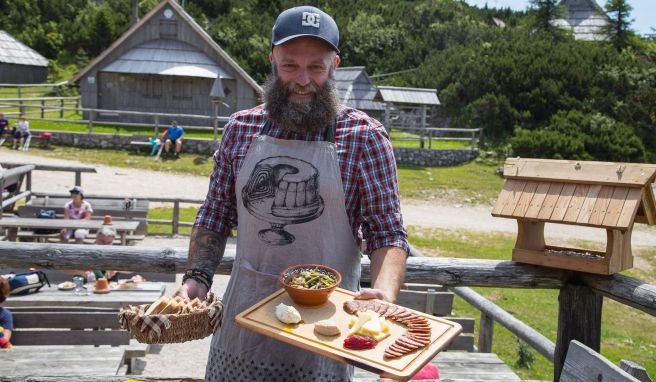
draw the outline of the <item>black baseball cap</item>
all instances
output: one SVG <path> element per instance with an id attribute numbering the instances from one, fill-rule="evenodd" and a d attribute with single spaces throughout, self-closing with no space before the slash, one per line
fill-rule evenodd
<path id="1" fill-rule="evenodd" d="M 68 191 L 72 194 L 77 194 L 84 195 L 84 193 L 83 189 L 79 186 L 74 186 L 73 188 Z"/>
<path id="2" fill-rule="evenodd" d="M 321 39 L 327 43 L 339 54 L 339 31 L 336 23 L 332 17 L 316 7 L 308 6 L 300 6 L 284 10 L 278 17 L 273 27 L 272 34 L 272 47 L 286 42 L 299 37 L 313 37 Z"/>

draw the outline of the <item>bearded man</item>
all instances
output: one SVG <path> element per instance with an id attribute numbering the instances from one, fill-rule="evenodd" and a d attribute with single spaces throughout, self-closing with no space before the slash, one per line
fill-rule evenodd
<path id="1" fill-rule="evenodd" d="M 234 323 L 235 316 L 280 288 L 276 277 L 288 266 L 304 263 L 325 264 L 338 270 L 343 278 L 341 287 L 357 292 L 357 299 L 377 298 L 394 303 L 404 278 L 408 243 L 401 217 L 394 154 L 384 127 L 365 113 L 339 104 L 332 76 L 340 61 L 338 46 L 339 36 L 337 25 L 329 15 L 314 7 L 304 6 L 286 10 L 279 15 L 273 28 L 272 49 L 269 55 L 272 71 L 263 88 L 263 105 L 233 114 L 226 125 L 220 146 L 214 156 L 214 166 L 206 199 L 198 213 L 190 239 L 188 266 L 179 295 L 190 298 L 205 298 L 210 288 L 214 273 L 223 255 L 227 238 L 238 222 L 237 252 L 225 298 L 224 325 L 213 339 L 206 371 L 206 381 L 346 381 L 352 378 L 352 367 L 238 327 Z M 360 245 L 364 237 L 371 262 L 371 288 L 360 290 Z"/>

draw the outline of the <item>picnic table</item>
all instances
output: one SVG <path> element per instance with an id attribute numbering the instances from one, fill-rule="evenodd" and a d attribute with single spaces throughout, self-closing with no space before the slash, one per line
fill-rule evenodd
<path id="1" fill-rule="evenodd" d="M 51 229 L 55 230 L 68 229 L 82 229 L 97 230 L 101 228 L 103 220 L 87 220 L 65 219 L 49 219 L 27 218 L 10 217 L 0 219 L 0 228 L 5 228 L 8 230 L 7 239 L 10 241 L 17 241 L 18 229 Z M 126 245 L 127 241 L 127 235 L 135 231 L 139 225 L 139 221 L 114 221 L 112 226 L 120 237 L 121 245 Z"/>
<path id="2" fill-rule="evenodd" d="M 26 380 L 26 376 L 35 377 L 44 375 L 61 377 L 71 377 L 82 376 L 90 378 L 100 375 L 115 375 L 121 367 L 123 362 L 124 350 L 118 347 L 70 346 L 49 346 L 45 349 L 41 347 L 17 347 L 3 351 L 0 360 L 0 368 L 4 377 L 14 377 L 18 380 Z"/>
<path id="3" fill-rule="evenodd" d="M 120 309 L 123 305 L 135 305 L 151 303 L 163 295 L 165 288 L 165 284 L 156 282 L 143 282 L 138 284 L 138 288 L 132 289 L 114 289 L 110 293 L 104 294 L 89 293 L 85 295 L 76 295 L 73 290 L 67 291 L 59 290 L 56 285 L 44 286 L 39 292 L 22 296 L 10 296 L 2 305 L 8 308 L 37 307 L 72 307 Z"/>

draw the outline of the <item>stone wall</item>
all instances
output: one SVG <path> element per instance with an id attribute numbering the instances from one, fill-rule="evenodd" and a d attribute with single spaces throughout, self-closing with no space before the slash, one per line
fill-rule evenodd
<path id="1" fill-rule="evenodd" d="M 476 158 L 479 154 L 479 149 L 474 149 L 464 150 L 446 149 L 433 150 L 427 149 L 395 148 L 394 151 L 397 164 L 409 164 L 421 166 L 449 166 L 468 162 Z"/>
<path id="2" fill-rule="evenodd" d="M 478 149 L 464 150 L 437 150 L 402 148 L 395 148 L 394 151 L 397 163 L 402 164 L 411 164 L 421 166 L 448 166 L 468 162 L 476 158 L 479 153 Z M 130 150 L 136 148 L 129 143 L 134 140 L 136 136 L 112 134 L 65 132 L 58 131 L 53 133 L 51 144 L 70 146 L 94 148 L 105 148 Z M 210 139 L 184 138 L 183 152 L 212 155 L 216 149 L 218 143 Z M 147 141 L 148 137 L 144 135 L 136 140 Z M 40 132 L 35 130 L 35 135 Z"/>
<path id="3" fill-rule="evenodd" d="M 128 150 L 136 148 L 130 145 L 130 141 L 148 141 L 148 135 L 142 135 L 137 136 L 127 135 L 108 134 L 96 133 L 90 134 L 86 133 L 67 132 L 55 131 L 52 136 L 50 142 L 56 145 L 74 146 L 78 147 L 97 148 L 124 149 Z M 183 152 L 192 153 L 198 153 L 212 155 L 216 149 L 218 143 L 211 139 L 184 138 Z M 40 133 L 35 130 L 34 134 Z"/>

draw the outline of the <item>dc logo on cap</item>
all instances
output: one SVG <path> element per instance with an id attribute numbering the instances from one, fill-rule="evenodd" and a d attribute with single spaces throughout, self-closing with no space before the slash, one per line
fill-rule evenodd
<path id="1" fill-rule="evenodd" d="M 302 26 L 311 26 L 317 28 L 321 27 L 320 26 L 320 16 L 318 13 L 304 12 L 303 11 L 302 20 Z"/>

